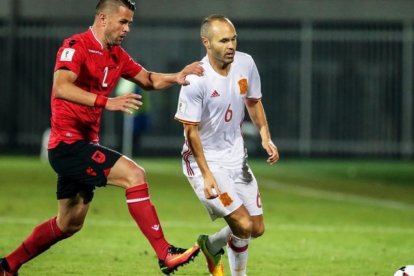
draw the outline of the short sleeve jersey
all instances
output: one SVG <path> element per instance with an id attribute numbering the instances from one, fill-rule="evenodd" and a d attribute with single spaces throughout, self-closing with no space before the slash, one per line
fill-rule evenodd
<path id="1" fill-rule="evenodd" d="M 71 71 L 77 75 L 75 85 L 82 89 L 92 93 L 105 96 L 109 96 L 117 83 L 120 77 L 131 78 L 135 76 L 142 70 L 142 66 L 134 61 L 120 46 L 113 46 L 109 49 L 104 49 L 101 44 L 94 35 L 91 28 L 83 33 L 75 35 L 65 40 L 57 53 L 56 62 L 54 71 L 62 69 Z M 99 134 L 101 115 L 104 108 L 86 106 L 60 99 L 54 97 L 54 92 L 52 87 L 51 102 L 51 133 L 48 146 L 49 149 L 55 147 L 62 141 L 69 144 L 79 140 L 84 140 L 99 143 Z"/>
<path id="2" fill-rule="evenodd" d="M 215 71 L 210 64 L 207 56 L 203 58 L 204 75 L 200 77 L 193 75 L 187 76 L 190 84 L 181 88 L 175 119 L 182 122 L 199 125 L 199 133 L 205 156 L 210 168 L 215 167 L 237 168 L 242 166 L 246 156 L 242 134 L 242 124 L 245 114 L 245 99 L 258 100 L 262 97 L 260 79 L 257 68 L 251 56 L 241 52 L 236 52 L 234 60 L 227 76 L 222 76 Z M 184 174 L 188 176 L 200 175 L 199 169 L 186 139 L 182 152 Z"/>

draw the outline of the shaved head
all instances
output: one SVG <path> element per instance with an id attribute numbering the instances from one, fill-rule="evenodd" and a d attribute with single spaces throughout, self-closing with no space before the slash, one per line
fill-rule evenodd
<path id="1" fill-rule="evenodd" d="M 231 25 L 233 25 L 229 19 L 223 15 L 218 14 L 214 14 L 204 18 L 204 20 L 202 22 L 200 31 L 200 35 L 201 37 L 205 37 L 209 39 L 211 38 L 211 27 L 213 22 L 220 22 L 227 23 Z"/>
<path id="2" fill-rule="evenodd" d="M 135 2 L 134 2 L 130 0 L 100 0 L 97 5 L 96 8 L 96 14 L 98 14 L 103 11 L 106 10 L 111 10 L 109 11 L 117 10 L 119 6 L 123 6 L 127 8 L 132 11 L 135 11 Z"/>

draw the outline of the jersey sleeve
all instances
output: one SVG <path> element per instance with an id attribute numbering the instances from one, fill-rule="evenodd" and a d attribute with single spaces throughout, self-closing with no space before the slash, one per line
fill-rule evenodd
<path id="1" fill-rule="evenodd" d="M 175 119 L 181 122 L 186 123 L 190 123 L 197 124 L 201 121 L 201 117 L 203 104 L 203 100 L 202 77 L 191 75 L 186 77 L 190 84 L 186 86 L 182 86 L 180 92 L 178 102 L 177 111 L 175 115 Z"/>
<path id="2" fill-rule="evenodd" d="M 80 42 L 75 38 L 70 38 L 64 41 L 64 42 L 57 52 L 55 68 L 53 69 L 56 71 L 60 69 L 67 69 L 71 71 L 77 75 L 80 73 L 81 66 L 85 59 L 85 54 L 82 46 Z"/>
<path id="3" fill-rule="evenodd" d="M 121 76 L 126 79 L 129 79 L 134 77 L 141 71 L 143 67 L 138 63 L 127 53 L 121 47 L 121 57 L 124 64 L 124 66 L 123 71 Z"/>
<path id="4" fill-rule="evenodd" d="M 250 78 L 250 84 L 248 87 L 247 97 L 248 99 L 257 100 L 261 99 L 262 95 L 261 88 L 261 84 L 259 72 L 253 59 L 251 59 L 250 71 L 250 75 L 249 80 Z"/>

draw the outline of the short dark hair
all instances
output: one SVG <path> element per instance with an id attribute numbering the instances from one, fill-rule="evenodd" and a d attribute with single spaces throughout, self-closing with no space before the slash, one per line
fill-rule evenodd
<path id="1" fill-rule="evenodd" d="M 208 37 L 209 35 L 209 30 L 210 26 L 213 21 L 230 22 L 230 21 L 226 16 L 219 14 L 212 14 L 203 19 L 202 23 L 201 24 L 200 33 L 201 37 Z"/>
<path id="2" fill-rule="evenodd" d="M 131 11 L 135 11 L 136 7 L 135 6 L 135 2 L 134 2 L 130 0 L 99 0 L 98 4 L 96 6 L 96 14 L 98 14 L 104 9 L 110 6 L 124 6 L 131 10 Z"/>

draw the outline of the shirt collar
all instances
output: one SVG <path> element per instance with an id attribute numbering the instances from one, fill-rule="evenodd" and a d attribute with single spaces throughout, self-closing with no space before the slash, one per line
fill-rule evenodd
<path id="1" fill-rule="evenodd" d="M 89 32 L 90 34 L 99 45 L 102 50 L 104 49 L 103 45 L 102 44 L 98 39 L 92 29 L 92 27 L 89 27 Z"/>

